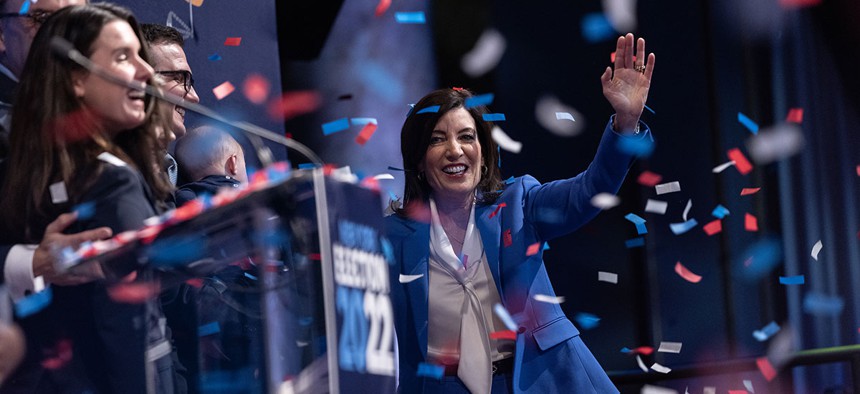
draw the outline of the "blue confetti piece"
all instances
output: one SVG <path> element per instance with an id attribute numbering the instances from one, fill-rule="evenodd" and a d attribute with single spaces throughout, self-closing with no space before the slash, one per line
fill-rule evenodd
<path id="1" fill-rule="evenodd" d="M 581 329 L 585 330 L 589 330 L 594 328 L 599 325 L 600 318 L 594 315 L 587 313 L 582 312 L 576 314 L 574 318 L 577 323 Z"/>
<path id="2" fill-rule="evenodd" d="M 218 321 L 212 322 L 198 327 L 198 337 L 202 337 L 215 334 L 220 332 L 220 327 Z"/>
<path id="3" fill-rule="evenodd" d="M 760 330 L 753 331 L 754 338 L 760 342 L 766 341 L 767 339 L 771 337 L 775 334 L 781 329 L 779 325 L 773 321 L 766 326 Z"/>
<path id="4" fill-rule="evenodd" d="M 722 205 L 718 205 L 712 212 L 712 216 L 721 219 L 730 214 L 730 211 Z"/>
<path id="5" fill-rule="evenodd" d="M 425 15 L 423 11 L 419 11 L 417 12 L 395 12 L 395 18 L 397 23 L 408 24 L 422 24 L 426 23 Z"/>
<path id="6" fill-rule="evenodd" d="M 785 277 L 780 275 L 779 280 L 780 284 L 787 285 L 801 285 L 805 283 L 805 279 L 804 275 L 798 275 L 794 276 L 789 276 Z"/>
<path id="7" fill-rule="evenodd" d="M 670 226 L 671 231 L 676 235 L 679 235 L 687 232 L 693 228 L 698 225 L 696 219 L 691 219 L 687 221 L 679 223 L 671 223 Z"/>
<path id="8" fill-rule="evenodd" d="M 625 219 L 635 224 L 646 223 L 645 219 L 635 214 L 631 213 L 630 213 L 625 216 Z"/>
<path id="9" fill-rule="evenodd" d="M 482 114 L 482 119 L 485 121 L 505 121 L 506 119 L 504 114 L 502 113 L 490 113 L 486 114 Z"/>
<path id="10" fill-rule="evenodd" d="M 621 352 L 627 354 L 631 352 L 631 349 L 627 348 L 628 347 L 623 347 L 621 350 Z"/>
<path id="11" fill-rule="evenodd" d="M 651 139 L 637 136 L 621 136 L 623 137 L 618 139 L 617 148 L 621 152 L 643 158 L 649 157 L 654 150 L 655 144 Z"/>
<path id="12" fill-rule="evenodd" d="M 25 318 L 42 310 L 50 304 L 52 300 L 52 287 L 46 287 L 43 291 L 30 295 L 16 302 L 14 307 L 16 316 L 19 318 Z"/>
<path id="13" fill-rule="evenodd" d="M 810 292 L 805 295 L 803 303 L 803 310 L 807 313 L 819 316 L 835 316 L 840 314 L 844 307 L 844 301 L 841 297 L 835 296 L 830 296 L 815 292 Z"/>
<path id="14" fill-rule="evenodd" d="M 391 166 L 386 167 L 390 170 L 397 171 L 399 171 L 404 172 L 405 170 L 403 169 Z"/>
<path id="15" fill-rule="evenodd" d="M 516 179 L 512 176 L 508 178 L 503 182 L 508 185 L 513 183 L 515 180 Z"/>
<path id="16" fill-rule="evenodd" d="M 631 239 L 625 241 L 625 245 L 628 249 L 630 248 L 643 247 L 645 243 L 644 242 L 644 237 L 639 237 Z"/>
<path id="17" fill-rule="evenodd" d="M 582 18 L 581 28 L 583 37 L 589 42 L 593 43 L 609 39 L 617 34 L 606 17 L 603 13 L 589 13 Z"/>
<path id="18" fill-rule="evenodd" d="M 637 234 L 641 235 L 646 234 L 648 233 L 647 228 L 644 223 L 638 223 L 640 224 L 636 224 L 635 226 L 637 230 Z"/>
<path id="19" fill-rule="evenodd" d="M 300 163 L 298 166 L 299 169 L 312 169 L 317 167 L 318 166 L 314 163 Z"/>
<path id="20" fill-rule="evenodd" d="M 351 118 L 350 121 L 352 125 L 358 125 L 363 126 L 371 123 L 375 124 L 379 124 L 378 123 L 376 118 L 364 117 L 366 118 Z"/>
<path id="21" fill-rule="evenodd" d="M 259 280 L 258 279 L 257 277 L 247 272 L 244 272 L 244 275 L 245 277 L 255 281 Z"/>
<path id="22" fill-rule="evenodd" d="M 171 237 L 158 240 L 152 244 L 148 251 L 147 259 L 153 267 L 166 267 L 181 266 L 191 262 L 199 260 L 206 257 L 206 241 L 201 235 L 189 235 L 182 237 Z"/>
<path id="23" fill-rule="evenodd" d="M 312 323 L 314 318 L 307 316 L 299 319 L 299 324 L 302 326 L 310 326 Z"/>
<path id="24" fill-rule="evenodd" d="M 423 362 L 419 364 L 417 372 L 417 376 L 422 377 L 427 377 L 437 379 L 437 380 L 442 378 L 444 374 L 444 366 L 427 363 Z"/>
<path id="25" fill-rule="evenodd" d="M 417 114 L 428 113 L 436 113 L 440 110 L 440 106 L 438 105 L 434 105 L 436 106 L 430 106 L 423 108 L 417 112 Z"/>
<path id="26" fill-rule="evenodd" d="M 333 121 L 329 122 L 322 125 L 324 135 L 330 135 L 330 134 L 345 130 L 349 128 L 349 122 L 348 118 L 343 118 Z"/>
<path id="27" fill-rule="evenodd" d="M 496 314 L 509 330 L 515 331 L 517 330 L 517 326 L 512 318 L 506 309 L 500 304 L 497 304 L 493 307 Z"/>
<path id="28" fill-rule="evenodd" d="M 751 281 L 758 280 L 772 271 L 782 260 L 782 245 L 780 240 L 775 238 L 770 237 L 762 240 L 752 245 L 742 254 L 737 257 L 735 272 L 740 274 L 743 278 Z"/>
<path id="29" fill-rule="evenodd" d="M 30 8 L 31 2 L 31 0 L 25 0 L 22 4 L 20 9 L 19 10 L 19 14 L 24 15 L 22 14 L 27 14 Z"/>
<path id="30" fill-rule="evenodd" d="M 500 168 L 502 167 L 501 157 L 500 146 L 497 145 L 497 155 L 498 159 L 497 163 L 497 167 Z"/>
<path id="31" fill-rule="evenodd" d="M 78 215 L 77 220 L 87 220 L 93 217 L 95 213 L 95 202 L 87 202 L 76 205 L 73 209 L 73 211 L 76 211 Z"/>
<path id="32" fill-rule="evenodd" d="M 392 105 L 400 105 L 406 101 L 405 96 L 406 89 L 401 81 L 400 77 L 392 73 L 393 68 L 388 64 L 372 60 L 367 60 L 359 63 L 357 67 L 357 76 L 361 83 L 369 89 L 376 93 L 377 97 Z"/>
<path id="33" fill-rule="evenodd" d="M 644 108 L 653 114 L 656 114 L 655 111 L 646 105 L 644 105 Z"/>
<path id="34" fill-rule="evenodd" d="M 472 108 L 480 106 L 485 106 L 489 105 L 493 102 L 494 98 L 494 94 L 490 93 L 487 94 L 479 95 L 467 98 L 464 105 L 466 109 Z"/>
<path id="35" fill-rule="evenodd" d="M 396 264 L 396 262 L 393 245 L 391 243 L 388 239 L 384 237 L 380 237 L 380 243 L 383 254 L 390 265 Z"/>
<path id="36" fill-rule="evenodd" d="M 215 53 L 217 54 L 213 54 L 209 56 L 208 55 L 208 60 L 213 61 L 218 61 L 222 60 L 222 58 L 219 54 Z"/>
<path id="37" fill-rule="evenodd" d="M 543 244 L 542 251 L 550 250 L 550 246 L 549 246 L 548 242 L 544 242 Z"/>
<path id="38" fill-rule="evenodd" d="M 398 196 L 392 191 L 389 190 L 388 193 L 390 200 L 394 201 L 398 200 Z"/>
<path id="39" fill-rule="evenodd" d="M 746 127 L 752 134 L 756 135 L 759 129 L 759 126 L 747 116 L 740 112 L 738 112 L 738 121 Z"/>

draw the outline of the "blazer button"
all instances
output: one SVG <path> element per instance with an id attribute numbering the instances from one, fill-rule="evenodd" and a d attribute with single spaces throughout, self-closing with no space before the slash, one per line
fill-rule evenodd
<path id="1" fill-rule="evenodd" d="M 518 328 L 517 332 L 523 334 L 521 333 L 525 333 L 526 329 L 526 328 L 527 327 L 522 326 L 518 327 Z"/>

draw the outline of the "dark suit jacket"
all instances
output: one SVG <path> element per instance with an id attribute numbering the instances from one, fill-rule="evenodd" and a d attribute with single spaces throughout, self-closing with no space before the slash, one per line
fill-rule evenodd
<path id="1" fill-rule="evenodd" d="M 647 128 L 641 136 L 623 137 L 611 131 L 608 125 L 595 157 L 586 171 L 573 178 L 541 184 L 529 176 L 517 178 L 508 185 L 494 204 L 475 207 L 475 220 L 481 236 L 489 265 L 502 302 L 518 326 L 514 359 L 513 389 L 515 393 L 539 393 L 560 392 L 583 393 L 608 393 L 617 392 L 603 370 L 579 337 L 579 332 L 557 304 L 534 301 L 533 297 L 538 294 L 555 296 L 540 253 L 526 257 L 527 247 L 570 233 L 593 218 L 600 211 L 589 203 L 592 197 L 600 192 L 617 193 L 633 159 L 616 148 L 619 138 L 651 138 Z M 424 379 L 416 375 L 419 364 L 427 361 L 428 321 L 428 269 L 430 225 L 394 215 L 386 218 L 386 230 L 394 249 L 397 266 L 389 271 L 400 358 L 400 393 L 421 393 Z M 400 275 L 424 275 L 415 281 L 403 284 L 398 281 Z M 492 215 L 503 202 L 505 206 Z"/>

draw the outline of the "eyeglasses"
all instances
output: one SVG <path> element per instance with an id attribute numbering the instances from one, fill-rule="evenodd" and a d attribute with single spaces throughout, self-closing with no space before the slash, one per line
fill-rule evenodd
<path id="1" fill-rule="evenodd" d="M 184 89 L 186 94 L 190 93 L 194 86 L 194 81 L 193 76 L 191 72 L 186 70 L 166 70 L 164 71 L 156 71 L 156 75 L 157 74 L 165 76 L 182 85 Z"/>
<path id="2" fill-rule="evenodd" d="M 0 19 L 5 18 L 19 17 L 23 17 L 29 19 L 30 27 L 40 27 L 53 13 L 53 11 L 36 10 L 29 13 L 6 13 L 0 14 Z"/>

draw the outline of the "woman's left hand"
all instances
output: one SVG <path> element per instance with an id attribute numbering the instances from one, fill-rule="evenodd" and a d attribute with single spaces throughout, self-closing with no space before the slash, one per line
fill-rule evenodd
<path id="1" fill-rule="evenodd" d="M 634 130 L 637 125 L 647 99 L 654 67 L 655 55 L 651 52 L 645 61 L 645 40 L 640 37 L 636 43 L 636 52 L 638 56 L 634 59 L 634 37 L 631 32 L 626 35 L 618 38 L 615 57 L 614 68 L 608 66 L 601 77 L 603 93 L 616 112 L 616 118 L 613 126 L 616 131 Z"/>

